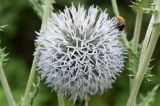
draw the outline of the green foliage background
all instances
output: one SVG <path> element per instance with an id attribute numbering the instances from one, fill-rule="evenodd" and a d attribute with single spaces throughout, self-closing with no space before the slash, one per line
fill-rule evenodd
<path id="1" fill-rule="evenodd" d="M 0 32 L 1 47 L 6 47 L 5 51 L 9 53 L 9 59 L 5 66 L 5 71 L 7 78 L 12 90 L 14 96 L 18 102 L 22 96 L 23 96 L 29 74 L 29 71 L 32 63 L 34 48 L 34 41 L 36 37 L 35 31 L 39 31 L 41 23 L 41 21 L 32 8 L 28 0 L 0 0 L 0 25 L 8 25 L 3 32 Z M 113 84 L 113 88 L 106 91 L 104 95 L 99 95 L 91 97 L 90 106 L 125 106 L 128 97 L 129 91 L 129 83 L 128 72 L 126 69 L 117 79 L 115 83 Z M 144 81 L 140 90 L 141 94 L 145 96 L 154 86 L 160 82 L 160 40 L 159 40 L 153 56 L 153 59 L 151 63 L 154 67 L 151 73 L 155 76 L 151 77 L 151 82 Z M 109 13 L 111 17 L 114 16 L 110 0 L 56 0 L 56 4 L 54 4 L 54 11 L 56 12 L 64 9 L 65 5 L 71 5 L 72 1 L 76 5 L 81 4 L 85 5 L 86 8 L 93 4 L 97 5 L 103 9 L 107 8 L 107 12 Z M 42 80 L 39 89 L 38 94 L 33 103 L 33 106 L 57 106 L 57 102 L 56 93 L 49 91 L 52 89 L 48 88 Z M 135 20 L 135 14 L 129 6 L 132 3 L 128 0 L 117 0 L 120 13 L 126 20 L 126 28 L 128 36 L 128 40 L 132 38 Z M 144 15 L 141 34 L 141 40 L 144 38 L 145 32 L 149 21 L 150 15 Z M 6 106 L 8 105 L 1 85 L 0 86 L 0 106 Z M 160 102 L 160 90 L 158 90 L 154 101 L 151 106 L 159 106 Z M 67 97 L 65 100 L 67 105 L 65 106 L 69 106 L 70 103 Z M 142 99 L 140 97 L 138 101 Z"/>

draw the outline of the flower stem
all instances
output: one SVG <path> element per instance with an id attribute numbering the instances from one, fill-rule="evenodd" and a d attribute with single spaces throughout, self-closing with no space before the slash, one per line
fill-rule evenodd
<path id="1" fill-rule="evenodd" d="M 44 9 L 44 11 L 42 19 L 41 32 L 42 30 L 45 26 L 47 22 L 48 18 L 49 17 L 51 12 L 53 8 L 52 6 L 53 0 L 45 0 L 45 3 L 43 11 Z"/>
<path id="2" fill-rule="evenodd" d="M 145 36 L 145 38 L 144 42 L 150 42 L 147 45 L 144 43 L 142 50 L 146 50 L 142 52 L 141 51 L 141 56 L 142 56 L 144 57 L 139 59 L 141 59 L 139 65 L 137 74 L 133 81 L 134 81 L 133 84 L 129 99 L 127 103 L 127 106 L 133 106 L 135 100 L 136 100 L 139 89 L 145 74 L 147 67 L 148 69 L 149 62 L 153 53 L 158 39 L 160 34 L 160 25 L 159 27 L 160 21 L 160 4 L 159 0 L 156 0 L 155 5 L 156 3 L 155 10 L 155 11 L 153 15 L 154 21 L 153 19 L 154 24 L 152 23 L 152 19 L 151 17 L 151 21 L 150 21 L 152 25 L 149 24 L 149 27 L 153 26 L 152 27 L 152 31 L 148 31 L 149 30 L 151 29 L 149 29 L 146 31 L 149 32 L 145 34 L 147 34 L 151 33 L 151 37 Z M 143 52 L 143 56 L 142 54 Z"/>
<path id="3" fill-rule="evenodd" d="M 142 50 L 141 51 L 140 62 L 139 62 L 140 64 L 143 59 L 143 57 L 147 49 L 147 45 L 148 46 L 151 35 L 153 26 L 154 17 L 153 14 L 150 20 L 150 22 L 148 26 L 148 27 L 144 41 L 146 42 L 143 42 Z"/>
<path id="4" fill-rule="evenodd" d="M 135 26 L 134 33 L 132 41 L 132 49 L 133 53 L 137 54 L 135 53 L 137 53 L 137 49 L 138 47 L 140 34 L 142 21 L 144 11 L 142 9 L 138 9 L 137 11 L 136 20 Z"/>
<path id="5" fill-rule="evenodd" d="M 57 92 L 58 102 L 58 106 L 65 106 L 64 103 L 64 99 L 61 93 L 59 92 Z"/>
<path id="6" fill-rule="evenodd" d="M 30 73 L 29 78 L 27 84 L 27 85 L 24 96 L 22 103 L 22 106 L 27 106 L 27 101 L 29 94 L 30 90 L 31 90 L 34 77 L 36 69 L 36 64 L 37 56 L 35 56 L 33 60 L 33 61 Z"/>
<path id="7" fill-rule="evenodd" d="M 10 88 L 8 83 L 3 69 L 2 62 L 0 62 L 0 80 L 2 84 L 4 91 L 5 94 L 8 102 L 9 106 L 16 106 L 16 104 L 13 98 Z"/>
<path id="8" fill-rule="evenodd" d="M 116 0 L 111 0 L 112 5 L 113 9 L 114 12 L 116 16 L 119 16 L 120 15 L 118 9 L 117 3 Z"/>
<path id="9" fill-rule="evenodd" d="M 132 42 L 132 51 L 135 55 L 137 52 L 138 47 L 139 43 L 139 40 L 141 27 L 143 15 L 143 10 L 142 9 L 138 9 L 137 12 L 136 16 L 136 20 L 134 32 Z M 133 83 L 133 79 L 131 77 L 130 79 L 130 91 L 131 91 Z M 133 104 L 133 106 L 136 106 L 136 98 Z M 130 58 L 135 58 L 133 57 L 132 57 Z M 130 66 L 132 65 L 131 63 Z"/>
<path id="10" fill-rule="evenodd" d="M 37 56 L 36 54 L 35 57 L 34 57 L 31 69 L 29 77 L 26 88 L 23 101 L 22 102 L 22 106 L 27 106 L 27 105 L 26 102 L 27 104 L 27 99 L 29 95 L 29 93 L 32 87 L 33 80 L 35 75 L 36 67 L 36 62 L 38 57 Z M 53 0 L 46 0 L 45 3 L 44 7 L 44 11 L 43 15 L 41 28 L 40 32 L 42 33 L 42 30 L 46 24 L 49 16 L 52 9 L 52 2 L 51 1 Z"/>
<path id="11" fill-rule="evenodd" d="M 85 106 L 88 106 L 88 100 L 85 100 Z"/>
<path id="12" fill-rule="evenodd" d="M 147 68 L 152 55 L 155 47 L 156 45 L 156 43 L 158 39 L 160 33 L 159 32 L 158 28 L 154 28 L 153 31 L 152 36 L 150 42 L 148 46 L 148 48 L 145 55 L 143 60 L 140 66 L 139 67 L 138 72 L 134 80 L 133 86 L 132 87 L 134 88 L 132 88 L 130 96 L 128 101 L 127 106 L 132 106 L 132 105 L 134 102 L 137 96 L 139 89 L 145 73 L 146 72 L 146 68 Z"/>

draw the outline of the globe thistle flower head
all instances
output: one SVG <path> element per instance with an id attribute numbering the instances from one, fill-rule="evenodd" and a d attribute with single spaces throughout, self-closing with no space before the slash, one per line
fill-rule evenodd
<path id="1" fill-rule="evenodd" d="M 37 42 L 39 45 L 38 50 L 38 54 L 39 59 L 37 64 L 38 68 L 41 78 L 45 80 L 49 87 L 51 87 L 53 90 L 61 92 L 64 96 L 69 95 L 74 101 L 78 98 L 84 100 L 88 98 L 92 95 L 98 94 L 102 94 L 106 88 L 111 88 L 112 84 L 115 80 L 117 75 L 122 71 L 125 54 L 123 46 L 119 41 L 119 36 L 121 35 L 121 31 L 118 30 L 117 26 L 117 22 L 116 18 L 109 18 L 107 12 L 101 10 L 97 7 L 91 6 L 87 11 L 84 7 L 79 5 L 77 9 L 73 4 L 70 8 L 66 7 L 63 12 L 56 13 L 52 13 L 51 17 L 50 17 L 46 26 L 43 30 L 43 34 L 39 33 L 38 36 Z"/>

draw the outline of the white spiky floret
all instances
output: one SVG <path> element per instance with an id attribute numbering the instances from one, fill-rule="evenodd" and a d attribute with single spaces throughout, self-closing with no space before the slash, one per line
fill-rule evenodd
<path id="1" fill-rule="evenodd" d="M 43 33 L 39 33 L 38 36 L 37 42 L 39 45 L 37 49 L 37 54 L 39 58 L 38 63 L 37 61 L 38 71 L 41 76 L 41 78 L 45 80 L 49 87 L 52 87 L 53 90 L 61 92 L 64 96 L 68 95 L 75 101 L 78 97 L 82 100 L 87 99 L 89 96 L 97 94 L 97 93 L 102 94 L 106 88 L 111 88 L 112 84 L 115 80 L 117 75 L 121 72 L 124 65 L 125 51 L 123 46 L 118 39 L 121 34 L 121 30 L 120 32 L 117 27 L 117 22 L 116 18 L 109 18 L 107 12 L 101 10 L 97 7 L 91 6 L 87 11 L 84 7 L 79 5 L 77 9 L 73 4 L 70 8 L 66 7 L 63 12 L 56 13 L 52 13 L 45 28 L 43 29 Z"/>

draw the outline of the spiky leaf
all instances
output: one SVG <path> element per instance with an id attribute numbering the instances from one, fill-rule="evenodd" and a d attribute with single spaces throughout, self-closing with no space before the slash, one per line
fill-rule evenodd
<path id="1" fill-rule="evenodd" d="M 7 61 L 7 56 L 8 54 L 4 52 L 5 50 L 5 48 L 1 48 L 0 46 L 0 61 L 3 63 Z M 2 25 L 4 26 L 0 26 L 0 31 L 3 31 L 3 28 L 7 26 L 8 25 Z"/>
<path id="2" fill-rule="evenodd" d="M 46 1 L 47 0 L 29 0 L 31 4 L 33 7 L 33 8 L 39 17 L 42 18 L 43 14 L 43 8 Z M 55 3 L 55 0 L 52 0 L 52 3 Z M 53 7 L 52 8 L 53 10 Z"/>
<path id="3" fill-rule="evenodd" d="M 154 98 L 158 88 L 159 88 L 159 85 L 157 85 L 151 90 L 153 91 L 148 92 L 147 96 L 143 97 L 145 96 L 140 97 L 142 98 L 141 102 L 136 106 L 151 106 L 151 104 L 154 100 Z"/>
<path id="4" fill-rule="evenodd" d="M 132 2 L 133 5 L 131 5 L 132 9 L 134 10 L 132 11 L 138 11 L 136 10 L 142 9 L 146 12 L 149 13 L 147 12 L 152 12 L 153 10 L 154 5 L 154 1 L 152 0 L 137 0 L 136 2 Z"/>
<path id="5" fill-rule="evenodd" d="M 3 63 L 7 61 L 8 60 L 7 57 L 9 55 L 4 52 L 5 48 L 0 48 L 0 61 Z"/>
<path id="6" fill-rule="evenodd" d="M 128 55 L 128 60 L 127 64 L 129 72 L 129 76 L 132 78 L 134 78 L 138 70 L 140 57 L 142 46 L 142 44 L 139 44 L 137 53 L 135 55 L 133 52 L 131 48 L 131 43 L 129 42 L 127 43 Z M 151 71 L 153 67 L 148 67 L 146 70 L 146 72 L 144 76 L 144 79 L 147 81 L 152 81 L 150 80 L 153 75 L 152 76 Z"/>
<path id="7" fill-rule="evenodd" d="M 27 99 L 26 106 L 32 106 L 33 102 L 33 100 L 36 96 L 38 92 L 38 88 L 40 83 L 40 77 L 37 77 L 37 83 L 35 83 L 37 84 L 33 83 L 33 87 L 29 94 L 28 98 Z M 21 106 L 23 99 L 23 97 L 22 97 L 17 106 Z"/>

